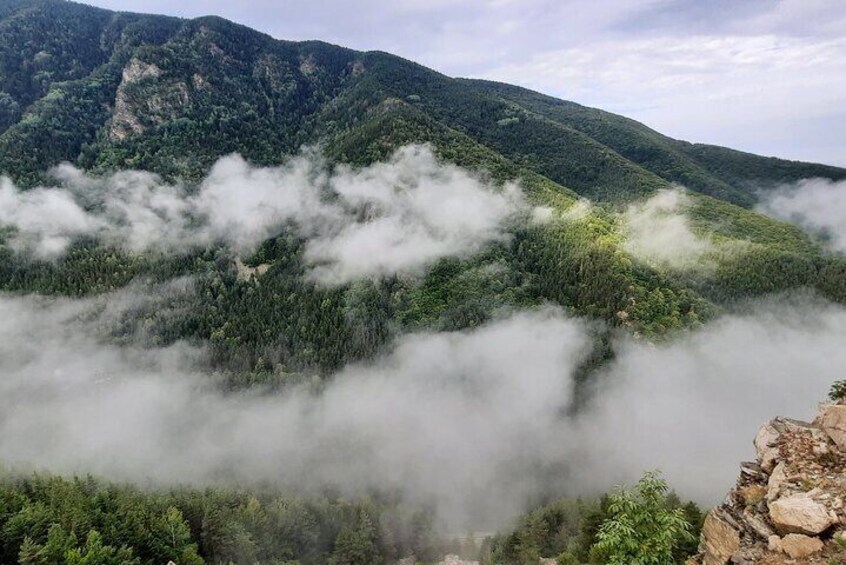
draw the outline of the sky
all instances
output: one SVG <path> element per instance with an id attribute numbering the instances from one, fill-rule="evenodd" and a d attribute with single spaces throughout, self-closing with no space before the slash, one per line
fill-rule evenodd
<path id="1" fill-rule="evenodd" d="M 724 145 L 763 154 L 846 166 L 846 2 L 839 0 L 529 0 L 254 0 L 247 2 L 224 0 L 87 0 L 91 4 L 111 9 L 158 13 L 187 17 L 218 15 L 262 31 L 282 40 L 318 39 L 356 49 L 387 51 L 427 65 L 448 75 L 492 79 L 528 87 L 561 98 L 623 114 L 679 139 Z"/>

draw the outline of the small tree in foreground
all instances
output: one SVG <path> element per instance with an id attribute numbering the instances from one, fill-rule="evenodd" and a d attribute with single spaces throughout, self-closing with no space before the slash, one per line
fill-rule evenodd
<path id="1" fill-rule="evenodd" d="M 656 470 L 644 474 L 636 486 L 630 489 L 621 488 L 611 495 L 608 510 L 609 516 L 602 524 L 597 535 L 597 541 L 591 550 L 592 557 L 600 558 L 602 562 L 611 565 L 664 565 L 674 562 L 673 551 L 680 544 L 691 539 L 690 526 L 682 508 L 670 508 L 667 501 L 668 486 Z"/>

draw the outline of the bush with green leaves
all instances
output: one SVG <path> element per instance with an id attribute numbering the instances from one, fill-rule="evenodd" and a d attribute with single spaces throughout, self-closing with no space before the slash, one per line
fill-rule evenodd
<path id="1" fill-rule="evenodd" d="M 685 516 L 684 510 L 680 508 L 670 508 L 668 504 L 668 486 L 657 471 L 646 472 L 637 485 L 630 489 L 622 488 L 610 496 L 609 516 L 602 524 L 597 535 L 597 541 L 591 549 L 591 558 L 601 558 L 601 562 L 611 565 L 664 565 L 674 562 L 674 549 L 692 538 L 691 527 Z"/>

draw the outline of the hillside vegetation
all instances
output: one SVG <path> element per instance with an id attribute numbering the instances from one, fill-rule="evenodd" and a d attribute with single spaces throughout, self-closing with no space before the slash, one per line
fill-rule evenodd
<path id="1" fill-rule="evenodd" d="M 454 79 L 384 52 L 362 53 L 318 42 L 287 43 L 212 16 L 194 20 L 111 12 L 59 0 L 18 2 L 0 1 L 0 169 L 22 188 L 54 182 L 44 173 L 63 161 L 99 173 L 130 168 L 155 172 L 167 179 L 200 180 L 219 156 L 237 151 L 255 165 L 278 165 L 304 145 L 319 144 L 328 158 L 360 167 L 389 157 L 399 146 L 428 142 L 440 158 L 481 173 L 498 183 L 518 179 L 532 203 L 552 209 L 557 219 L 584 196 L 596 204 L 585 218 L 516 227 L 509 242 L 495 245 L 473 258 L 441 260 L 419 281 L 400 277 L 365 281 L 334 288 L 319 287 L 303 278 L 302 242 L 288 233 L 267 241 L 247 264 L 267 263 L 270 269 L 259 278 L 238 278 L 232 254 L 216 247 L 177 257 L 135 254 L 83 239 L 58 261 L 23 260 L 12 248 L 0 248 L 0 288 L 20 292 L 91 295 L 119 288 L 138 278 L 159 281 L 192 274 L 195 290 L 183 299 L 182 318 L 156 322 L 156 312 L 147 313 L 156 345 L 186 338 L 210 343 L 216 365 L 265 383 L 302 371 L 330 371 L 352 360 L 373 356 L 395 334 L 422 328 L 457 329 L 478 325 L 500 310 L 551 301 L 571 310 L 656 339 L 677 328 L 692 328 L 741 298 L 808 286 L 835 300 L 846 301 L 845 261 L 827 254 L 801 230 L 743 209 L 755 201 L 755 189 L 811 176 L 844 178 L 844 169 L 761 157 L 673 140 L 629 119 L 504 84 Z M 642 261 L 627 251 L 619 211 L 675 183 L 693 191 L 693 204 L 687 211 L 696 232 L 724 243 L 742 242 L 742 251 L 718 253 L 709 269 L 678 270 Z"/>

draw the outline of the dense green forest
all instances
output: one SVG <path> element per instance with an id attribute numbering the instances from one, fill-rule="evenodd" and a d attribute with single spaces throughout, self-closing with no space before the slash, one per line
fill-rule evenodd
<path id="1" fill-rule="evenodd" d="M 436 562 L 447 552 L 487 564 L 518 565 L 537 563 L 540 557 L 558 557 L 559 563 L 605 563 L 601 546 L 597 546 L 602 525 L 613 521 L 613 501 L 623 490 L 592 501 L 562 499 L 539 507 L 518 519 L 513 532 L 487 537 L 479 543 L 473 533 L 450 537 L 434 529 L 434 515 L 430 509 L 405 505 L 398 498 L 383 494 L 354 501 L 331 495 L 303 497 L 283 495 L 275 491 L 243 491 L 217 487 L 200 490 L 187 488 L 150 492 L 128 485 L 107 483 L 90 477 L 64 478 L 46 475 L 21 476 L 0 474 L 0 559 L 4 563 L 39 565 L 62 563 L 77 565 L 130 565 L 173 561 L 179 564 L 230 563 L 308 565 L 378 565 L 414 555 L 421 563 Z M 691 533 L 689 539 L 677 539 L 672 558 L 679 563 L 694 552 L 703 515 L 695 503 L 682 503 L 674 493 L 660 494 L 651 512 L 679 512 Z"/>
<path id="2" fill-rule="evenodd" d="M 432 532 L 430 511 L 409 509 L 390 499 L 349 501 L 336 497 L 292 497 L 273 492 L 248 492 L 215 488 L 203 490 L 180 489 L 167 492 L 146 492 L 132 486 L 105 483 L 89 477 L 67 479 L 36 474 L 27 478 L 9 477 L 0 478 L 0 559 L 4 563 L 36 564 L 119 565 L 174 562 L 186 565 L 208 563 L 375 564 L 413 554 L 432 559 L 443 549 Z"/>

